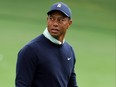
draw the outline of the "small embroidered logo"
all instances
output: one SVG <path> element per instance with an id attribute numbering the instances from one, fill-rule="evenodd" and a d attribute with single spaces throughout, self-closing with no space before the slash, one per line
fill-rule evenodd
<path id="1" fill-rule="evenodd" d="M 61 7 L 61 4 L 58 4 L 57 7 Z"/>
<path id="2" fill-rule="evenodd" d="M 71 60 L 71 57 L 68 57 L 67 60 Z"/>

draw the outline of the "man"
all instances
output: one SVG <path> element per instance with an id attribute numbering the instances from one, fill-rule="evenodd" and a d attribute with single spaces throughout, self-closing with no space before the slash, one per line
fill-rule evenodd
<path id="1" fill-rule="evenodd" d="M 55 3 L 47 13 L 48 14 L 47 21 L 47 27 L 43 33 L 44 34 L 42 34 L 33 40 L 20 50 L 18 57 L 16 71 L 16 87 L 78 87 L 76 81 L 76 75 L 74 69 L 75 61 L 75 57 L 74 52 L 71 46 L 66 42 L 64 38 L 67 30 L 72 23 L 71 16 L 71 11 L 69 7 L 65 4 L 61 2 L 57 2 L 59 3 Z"/>

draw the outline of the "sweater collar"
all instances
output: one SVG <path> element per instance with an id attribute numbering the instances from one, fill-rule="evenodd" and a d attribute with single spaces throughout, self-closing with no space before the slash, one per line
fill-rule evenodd
<path id="1" fill-rule="evenodd" d="M 48 31 L 48 29 L 46 28 L 43 33 L 44 36 L 52 42 L 56 44 L 61 45 L 65 42 L 65 38 L 63 41 L 63 43 L 60 41 L 56 39 L 52 36 L 50 34 Z"/>

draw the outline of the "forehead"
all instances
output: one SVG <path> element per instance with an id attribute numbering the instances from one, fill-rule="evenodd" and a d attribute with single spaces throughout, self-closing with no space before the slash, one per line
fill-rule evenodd
<path id="1" fill-rule="evenodd" d="M 67 17 L 65 14 L 59 11 L 56 10 L 49 13 L 50 16 L 58 16 L 63 17 Z"/>

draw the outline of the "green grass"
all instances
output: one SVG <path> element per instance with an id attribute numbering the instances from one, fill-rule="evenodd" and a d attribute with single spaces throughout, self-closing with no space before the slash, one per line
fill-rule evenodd
<path id="1" fill-rule="evenodd" d="M 77 79 L 79 86 L 80 87 L 115 87 L 115 34 L 116 23 L 115 18 L 116 20 L 115 13 L 115 1 L 113 0 L 87 0 L 89 1 L 83 0 L 84 1 L 80 0 L 75 1 L 65 0 L 64 2 L 68 4 L 71 8 L 73 13 L 73 24 L 68 31 L 66 36 L 66 40 L 74 47 L 75 53 L 77 59 L 76 66 Z M 51 5 L 52 4 L 58 1 L 58 0 L 51 1 L 47 1 L 44 4 L 45 0 L 32 0 L 34 1 L 28 0 L 21 0 L 17 1 L 9 0 L 0 0 L 0 87 L 14 87 L 15 81 L 15 75 L 17 55 L 18 51 L 27 43 L 34 38 L 43 32 L 43 31 L 46 26 L 46 13 Z"/>

